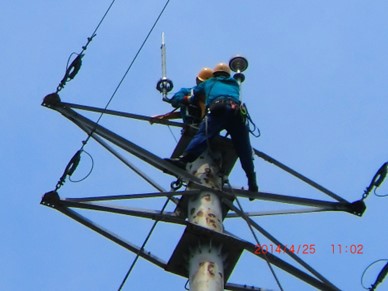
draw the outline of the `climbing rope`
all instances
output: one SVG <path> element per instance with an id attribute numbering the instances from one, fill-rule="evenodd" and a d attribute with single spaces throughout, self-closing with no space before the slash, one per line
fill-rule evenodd
<path id="1" fill-rule="evenodd" d="M 257 138 L 261 136 L 261 132 L 252 119 L 245 104 L 246 103 L 242 103 L 240 107 L 240 113 L 247 126 L 249 131 L 253 136 Z"/>

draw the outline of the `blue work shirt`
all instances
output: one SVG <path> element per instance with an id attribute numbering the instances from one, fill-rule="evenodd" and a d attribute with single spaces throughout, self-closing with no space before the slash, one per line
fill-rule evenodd
<path id="1" fill-rule="evenodd" d="M 217 99 L 222 98 L 229 98 L 239 103 L 240 88 L 238 82 L 232 77 L 219 76 L 215 77 L 209 79 L 193 88 L 195 97 L 203 95 L 207 97 L 205 102 L 206 106 L 208 106 Z"/>
<path id="2" fill-rule="evenodd" d="M 177 107 L 181 106 L 185 97 L 185 96 L 189 96 L 193 94 L 192 93 L 193 88 L 181 88 L 179 91 L 174 94 L 170 101 L 171 105 L 176 108 Z"/>

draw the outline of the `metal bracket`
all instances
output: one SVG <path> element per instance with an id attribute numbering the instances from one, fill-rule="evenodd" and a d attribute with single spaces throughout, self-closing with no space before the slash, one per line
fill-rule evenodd
<path id="1" fill-rule="evenodd" d="M 145 259 L 158 266 L 164 269 L 166 266 L 166 262 L 157 257 L 153 255 L 148 251 L 126 241 L 122 238 L 115 234 L 107 230 L 83 216 L 67 207 L 65 201 L 61 200 L 57 192 L 52 191 L 45 194 L 42 199 L 41 204 L 48 206 L 57 210 L 87 227 L 95 231 L 101 235 L 111 240 L 121 246 Z"/>

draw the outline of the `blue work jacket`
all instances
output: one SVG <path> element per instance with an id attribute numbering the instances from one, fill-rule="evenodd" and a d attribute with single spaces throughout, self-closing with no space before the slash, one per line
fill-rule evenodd
<path id="1" fill-rule="evenodd" d="M 193 88 L 194 94 L 195 97 L 200 96 L 206 96 L 206 100 L 205 102 L 206 106 L 208 106 L 217 99 L 222 98 L 229 98 L 239 103 L 240 88 L 238 82 L 232 77 L 219 76 L 215 77 L 209 79 Z"/>
<path id="2" fill-rule="evenodd" d="M 181 106 L 184 100 L 185 96 L 189 96 L 193 94 L 192 93 L 193 88 L 181 88 L 179 91 L 174 94 L 170 101 L 171 105 L 176 108 L 177 107 Z"/>

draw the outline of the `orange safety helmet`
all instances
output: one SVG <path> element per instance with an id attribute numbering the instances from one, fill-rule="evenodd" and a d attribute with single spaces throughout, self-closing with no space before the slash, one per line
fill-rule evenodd
<path id="1" fill-rule="evenodd" d="M 224 73 L 229 75 L 230 77 L 231 71 L 229 67 L 226 63 L 220 63 L 218 64 L 217 64 L 213 70 L 213 74 L 220 73 Z"/>
<path id="2" fill-rule="evenodd" d="M 198 72 L 197 79 L 202 82 L 212 77 L 213 77 L 213 70 L 211 68 L 205 67 L 204 68 L 203 67 L 199 73 Z"/>

